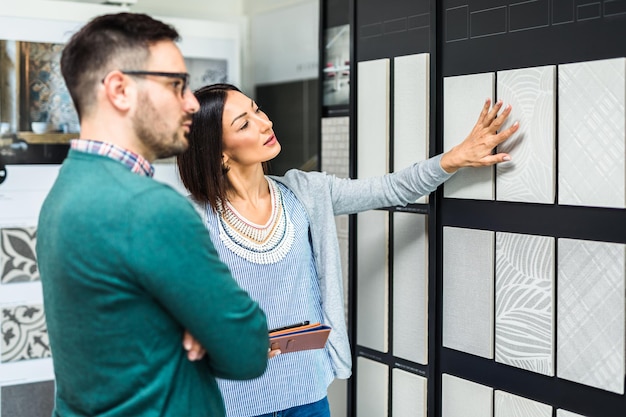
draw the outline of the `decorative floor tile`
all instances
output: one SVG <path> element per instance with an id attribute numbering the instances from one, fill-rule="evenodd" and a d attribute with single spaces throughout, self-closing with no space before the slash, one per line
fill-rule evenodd
<path id="1" fill-rule="evenodd" d="M 495 358 L 498 362 L 546 375 L 554 376 L 554 315 L 555 243 L 554 238 L 549 237 L 499 232 L 496 235 L 496 335 Z"/>
<path id="2" fill-rule="evenodd" d="M 384 417 L 388 415 L 388 393 L 389 373 L 387 365 L 361 357 L 357 357 L 357 383 L 356 414 L 360 417 Z"/>
<path id="3" fill-rule="evenodd" d="M 620 394 L 624 394 L 626 318 L 625 309 L 626 275 L 626 244 L 567 239 L 558 239 L 558 253 L 557 354 L 557 377 Z"/>
<path id="4" fill-rule="evenodd" d="M 9 306 L 5 305 L 0 307 L 0 319 L 2 340 L 0 342 L 0 362 L 4 363 L 45 358 L 51 356 L 49 345 L 49 341 L 45 319 L 43 305 L 29 305 Z"/>
<path id="5" fill-rule="evenodd" d="M 389 155 L 388 151 L 389 133 L 389 98 L 390 94 L 389 79 L 389 70 L 390 62 L 388 58 L 370 61 L 363 61 L 358 63 L 357 108 L 357 159 L 358 163 L 357 174 L 358 178 L 363 178 L 387 174 Z"/>
<path id="6" fill-rule="evenodd" d="M 476 74 L 448 77 L 444 77 L 443 121 L 444 150 L 447 151 L 462 142 L 470 133 L 477 121 L 486 99 L 491 98 L 493 103 L 494 94 L 495 74 L 491 73 Z M 480 168 L 462 168 L 444 184 L 444 197 L 489 200 L 494 200 L 494 167 L 482 167 Z"/>
<path id="7" fill-rule="evenodd" d="M 555 135 L 556 103 L 555 96 L 556 66 L 544 66 L 503 71 L 497 72 L 497 91 L 498 99 L 512 106 L 512 111 L 502 128 L 503 130 L 511 126 L 517 119 L 520 123 L 520 128 L 515 134 L 497 147 L 497 152 L 510 153 L 512 162 L 497 164 L 496 169 L 496 199 L 500 201 L 513 201 L 551 204 L 555 203 Z"/>
<path id="8" fill-rule="evenodd" d="M 392 402 L 393 415 L 397 416 L 426 417 L 427 413 L 427 382 L 426 378 L 395 368 L 392 372 L 393 383 Z"/>
<path id="9" fill-rule="evenodd" d="M 443 227 L 443 346 L 464 352 L 491 359 L 493 358 L 494 330 L 494 232 L 451 227 Z"/>
<path id="10" fill-rule="evenodd" d="M 559 133 L 558 204 L 575 205 L 624 208 L 626 206 L 626 57 L 604 60 L 559 65 Z"/>
<path id="11" fill-rule="evenodd" d="M 561 409 L 557 409 L 556 414 L 557 417 L 588 417 L 586 416 L 585 416 Z"/>
<path id="12" fill-rule="evenodd" d="M 495 398 L 494 417 L 552 417 L 552 407 L 548 405 L 532 400 L 505 392 L 497 390 L 495 393 Z"/>
<path id="13" fill-rule="evenodd" d="M 373 210 L 357 214 L 357 344 L 386 353 L 388 349 L 388 212 Z"/>
<path id="14" fill-rule="evenodd" d="M 4 386 L 0 388 L 0 417 L 29 417 L 48 416 L 52 415 L 54 405 L 55 385 L 54 381 L 45 381 L 32 383 L 9 386 Z"/>
<path id="15" fill-rule="evenodd" d="M 430 112 L 430 80 L 429 53 L 400 56 L 394 58 L 394 172 L 407 167 L 418 161 L 427 159 L 428 155 L 430 128 L 429 130 Z M 417 200 L 418 203 L 427 203 L 427 195 Z"/>
<path id="16" fill-rule="evenodd" d="M 489 387 L 447 374 L 442 374 L 442 417 L 493 417 L 493 389 Z"/>
<path id="17" fill-rule="evenodd" d="M 427 364 L 428 340 L 428 263 L 426 223 L 427 217 L 421 214 L 397 212 L 393 214 L 394 226 L 393 257 L 393 352 L 395 356 L 425 365 Z"/>
<path id="18" fill-rule="evenodd" d="M 39 270 L 37 266 L 35 249 L 36 241 L 36 227 L 16 227 L 14 228 L 0 228 L 0 285 L 3 284 L 36 281 L 40 280 Z"/>

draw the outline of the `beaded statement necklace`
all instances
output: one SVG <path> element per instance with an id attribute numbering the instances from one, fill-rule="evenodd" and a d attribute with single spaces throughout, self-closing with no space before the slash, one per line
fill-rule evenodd
<path id="1" fill-rule="evenodd" d="M 272 209 L 270 218 L 265 225 L 259 225 L 249 221 L 238 212 L 228 201 L 224 203 L 218 202 L 217 211 L 219 222 L 219 232 L 220 238 L 227 248 L 239 256 L 251 262 L 258 264 L 271 264 L 282 260 L 290 250 L 294 241 L 295 232 L 294 227 L 288 216 L 284 206 L 282 192 L 274 180 L 266 177 L 270 193 Z"/>

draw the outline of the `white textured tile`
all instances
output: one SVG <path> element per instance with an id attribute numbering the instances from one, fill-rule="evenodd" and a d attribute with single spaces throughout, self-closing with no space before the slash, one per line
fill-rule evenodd
<path id="1" fill-rule="evenodd" d="M 552 407 L 546 404 L 515 395 L 505 392 L 496 390 L 495 393 L 495 398 L 494 417 L 552 417 Z"/>
<path id="2" fill-rule="evenodd" d="M 447 374 L 442 374 L 442 417 L 493 417 L 493 388 L 473 382 Z"/>
<path id="3" fill-rule="evenodd" d="M 620 394 L 624 394 L 625 358 L 625 319 L 625 296 L 626 244 L 567 239 L 558 239 L 557 361 L 557 377 Z"/>
<path id="4" fill-rule="evenodd" d="M 430 97 L 430 80 L 429 53 L 400 56 L 394 58 L 394 172 L 406 167 L 416 162 L 428 158 L 429 141 Z M 428 195 L 419 198 L 416 202 L 421 203 L 427 203 Z"/>
<path id="5" fill-rule="evenodd" d="M 578 414 L 568 411 L 561 409 L 557 409 L 556 414 L 557 417 L 586 417 L 586 416 Z"/>
<path id="6" fill-rule="evenodd" d="M 389 371 L 387 365 L 361 357 L 357 357 L 357 385 L 356 414 L 360 417 L 384 417 L 388 415 L 388 393 Z"/>
<path id="7" fill-rule="evenodd" d="M 386 353 L 388 349 L 388 212 L 373 210 L 357 214 L 357 344 Z"/>
<path id="8" fill-rule="evenodd" d="M 426 222 L 427 216 L 419 214 L 397 212 L 392 215 L 394 220 L 393 263 L 393 291 L 394 295 L 393 312 L 393 352 L 395 356 L 422 364 L 427 364 L 428 330 L 428 267 Z"/>
<path id="9" fill-rule="evenodd" d="M 555 97 L 556 65 L 501 71 L 497 72 L 497 91 L 498 99 L 512 106 L 512 111 L 502 128 L 503 130 L 511 126 L 517 119 L 521 124 L 517 133 L 498 146 L 497 152 L 510 153 L 512 162 L 498 164 L 496 170 L 496 199 L 502 201 L 512 201 L 551 204 L 555 202 L 555 135 L 556 103 Z"/>
<path id="10" fill-rule="evenodd" d="M 452 227 L 443 227 L 443 346 L 490 359 L 493 359 L 494 330 L 494 232 Z"/>
<path id="11" fill-rule="evenodd" d="M 478 74 L 444 77 L 443 121 L 444 150 L 447 151 L 463 141 L 470 133 L 477 121 L 486 99 L 494 97 L 495 73 L 482 73 Z M 444 197 L 489 200 L 494 200 L 494 167 L 482 167 L 480 168 L 462 168 L 444 184 Z"/>
<path id="12" fill-rule="evenodd" d="M 357 109 L 357 177 L 363 178 L 387 174 L 389 155 L 388 151 L 389 133 L 389 69 L 390 65 L 389 58 L 369 61 L 358 62 Z"/>
<path id="13" fill-rule="evenodd" d="M 392 408 L 394 417 L 426 417 L 427 409 L 427 382 L 426 378 L 395 368 L 392 372 L 393 383 L 392 387 Z"/>
<path id="14" fill-rule="evenodd" d="M 559 136 L 558 204 L 626 208 L 626 58 L 611 59 L 560 65 L 558 69 L 559 75 Z"/>
<path id="15" fill-rule="evenodd" d="M 495 358 L 498 362 L 550 376 L 554 376 L 554 317 L 555 243 L 554 238 L 550 237 L 498 232 L 496 236 L 496 303 Z"/>

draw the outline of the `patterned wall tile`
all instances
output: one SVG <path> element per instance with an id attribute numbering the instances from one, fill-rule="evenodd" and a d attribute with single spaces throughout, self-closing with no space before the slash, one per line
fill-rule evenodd
<path id="1" fill-rule="evenodd" d="M 493 417 L 493 389 L 486 386 L 447 374 L 442 374 L 442 417 Z"/>
<path id="2" fill-rule="evenodd" d="M 443 346 L 487 358 L 493 359 L 494 297 L 494 232 L 451 227 L 443 227 Z"/>
<path id="3" fill-rule="evenodd" d="M 558 239 L 558 256 L 557 349 L 557 377 L 621 394 L 624 394 L 626 319 L 625 308 L 626 276 L 626 244 L 567 239 Z"/>
<path id="4" fill-rule="evenodd" d="M 388 351 L 388 212 L 372 210 L 357 215 L 357 318 L 357 344 L 384 352 Z"/>
<path id="5" fill-rule="evenodd" d="M 552 407 L 548 405 L 532 400 L 505 392 L 496 390 L 495 393 L 494 417 L 552 417 Z"/>
<path id="6" fill-rule="evenodd" d="M 5 363 L 44 358 L 51 356 L 43 306 L 42 304 L 23 305 L 13 306 L 5 305 L 0 308 L 0 313 L 1 333 L 2 339 L 0 343 L 0 362 Z"/>
<path id="7" fill-rule="evenodd" d="M 416 417 L 426 417 L 427 413 L 427 382 L 426 378 L 396 368 L 392 370 L 392 403 L 393 415 L 397 417 L 407 416 Z"/>
<path id="8" fill-rule="evenodd" d="M 356 414 L 360 417 L 384 417 L 388 415 L 388 392 L 389 374 L 388 367 L 384 364 L 373 361 L 362 357 L 357 357 L 357 383 Z"/>
<path id="9" fill-rule="evenodd" d="M 394 58 L 394 172 L 406 167 L 417 161 L 425 160 L 428 156 L 430 107 L 430 96 L 429 92 L 430 80 L 429 53 L 400 56 Z M 427 203 L 427 195 L 419 198 L 417 203 Z"/>
<path id="10" fill-rule="evenodd" d="M 556 105 L 555 94 L 556 66 L 537 67 L 502 71 L 497 72 L 497 91 L 498 99 L 512 106 L 512 112 L 501 129 L 509 128 L 516 120 L 520 120 L 520 127 L 516 134 L 497 147 L 498 152 L 506 152 L 512 156 L 512 162 L 498 164 L 496 170 L 496 199 L 502 201 L 514 201 L 551 204 L 555 201 L 555 133 Z"/>
<path id="11" fill-rule="evenodd" d="M 549 237 L 499 232 L 496 235 L 496 331 L 495 359 L 498 362 L 550 376 L 554 376 L 554 315 L 555 243 L 554 238 Z"/>
<path id="12" fill-rule="evenodd" d="M 36 227 L 19 227 L 14 228 L 0 228 L 0 284 L 36 281 L 40 280 L 39 271 L 37 266 L 35 249 L 36 241 Z"/>
<path id="13" fill-rule="evenodd" d="M 394 223 L 393 256 L 393 352 L 396 356 L 422 364 L 427 364 L 428 350 L 428 262 L 426 222 L 428 217 L 419 214 L 395 212 L 393 216 Z"/>
<path id="14" fill-rule="evenodd" d="M 51 416 L 54 405 L 55 386 L 54 381 L 44 381 L 24 384 L 0 387 L 0 417 L 34 417 Z"/>
<path id="15" fill-rule="evenodd" d="M 558 204 L 626 208 L 626 58 L 612 59 L 559 65 L 559 137 Z"/>
<path id="16" fill-rule="evenodd" d="M 557 417 L 588 417 L 568 411 L 561 409 L 557 409 L 556 414 Z"/>
<path id="17" fill-rule="evenodd" d="M 464 140 L 475 125 L 486 98 L 494 98 L 495 73 L 490 73 L 475 74 L 449 77 L 444 77 L 443 114 L 443 120 L 444 150 L 447 151 Z M 489 200 L 494 200 L 494 167 L 483 167 L 479 168 L 462 168 L 450 179 L 444 185 L 444 197 Z"/>
<path id="18" fill-rule="evenodd" d="M 358 63 L 357 108 L 357 159 L 358 163 L 357 172 L 358 178 L 363 178 L 387 174 L 389 156 L 388 152 L 389 132 L 389 94 L 390 90 L 389 72 L 390 62 L 388 58 L 370 61 L 363 61 Z"/>

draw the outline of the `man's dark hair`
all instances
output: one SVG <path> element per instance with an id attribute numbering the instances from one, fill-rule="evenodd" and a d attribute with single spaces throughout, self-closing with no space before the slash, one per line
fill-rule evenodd
<path id="1" fill-rule="evenodd" d="M 75 34 L 71 38 L 64 48 L 61 59 L 61 71 L 79 117 L 87 112 L 90 105 L 95 102 L 95 95 L 96 87 L 110 71 L 117 69 L 142 69 L 149 56 L 149 47 L 156 42 L 167 40 L 175 42 L 179 40 L 179 34 L 173 27 L 144 14 L 130 13 L 120 13 L 99 16 L 90 21 Z"/>

